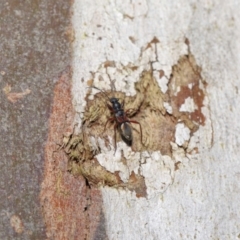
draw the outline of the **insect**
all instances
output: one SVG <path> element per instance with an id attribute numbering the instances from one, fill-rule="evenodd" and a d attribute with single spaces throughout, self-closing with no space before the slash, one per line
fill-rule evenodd
<path id="1" fill-rule="evenodd" d="M 142 144 L 142 129 L 141 125 L 138 121 L 132 120 L 130 120 L 127 116 L 127 114 L 130 109 L 126 111 L 125 112 L 123 108 L 124 106 L 124 102 L 120 103 L 118 98 L 113 97 L 109 98 L 107 94 L 102 90 L 94 86 L 90 88 L 94 88 L 100 91 L 106 96 L 108 100 L 111 104 L 107 103 L 107 107 L 108 107 L 112 115 L 113 116 L 106 121 L 104 129 L 105 130 L 108 123 L 109 122 L 115 122 L 114 127 L 114 147 L 116 152 L 116 133 L 117 129 L 119 131 L 122 138 L 125 143 L 130 146 L 132 145 L 132 130 L 131 123 L 138 124 L 140 128 L 141 142 Z"/>

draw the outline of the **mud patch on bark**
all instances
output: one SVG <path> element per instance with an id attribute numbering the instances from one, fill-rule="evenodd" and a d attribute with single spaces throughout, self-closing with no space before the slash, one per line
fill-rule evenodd
<path id="1" fill-rule="evenodd" d="M 133 96 L 126 96 L 123 92 L 117 91 L 105 91 L 103 92 L 96 90 L 93 100 L 89 97 L 93 89 L 89 88 L 89 92 L 86 98 L 87 104 L 85 110 L 80 134 L 72 136 L 64 147 L 69 159 L 69 170 L 75 175 L 81 175 L 85 177 L 90 184 L 97 186 L 123 187 L 131 191 L 135 191 L 138 197 L 146 197 L 146 185 L 144 179 L 140 171 L 130 171 L 127 181 L 122 178 L 118 170 L 107 170 L 95 157 L 108 149 L 113 152 L 113 162 L 114 160 L 114 146 L 113 142 L 115 137 L 114 128 L 115 120 L 109 122 L 106 127 L 106 123 L 113 115 L 107 106 L 110 98 L 114 97 L 118 99 L 120 103 L 124 103 L 124 109 L 127 113 L 127 119 L 139 122 L 142 127 L 142 132 L 137 124 L 132 123 L 133 140 L 131 148 L 133 152 L 147 152 L 160 151 L 162 155 L 167 155 L 174 159 L 173 152 L 176 146 L 183 148 L 185 154 L 192 136 L 200 127 L 205 125 L 205 116 L 202 109 L 206 95 L 206 84 L 201 77 L 201 69 L 196 63 L 193 55 L 190 52 L 186 55 L 182 56 L 173 67 L 169 78 L 166 77 L 163 70 L 154 68 L 156 61 L 150 61 L 148 70 L 143 70 L 135 84 L 134 88 L 137 93 Z M 134 72 L 138 70 L 138 66 L 133 64 L 122 66 L 119 70 L 119 65 L 112 61 L 108 61 L 99 66 L 100 70 L 93 74 L 93 78 L 88 80 L 89 86 L 94 85 L 96 81 L 101 85 L 101 73 L 105 68 L 107 76 L 109 68 L 114 69 L 119 72 Z M 132 158 L 127 158 L 123 150 L 121 153 L 121 164 L 128 165 Z M 167 91 L 164 92 L 160 87 L 159 83 L 164 76 L 167 80 Z M 148 44 L 143 51 L 147 51 L 160 42 L 154 40 Z M 116 142 L 122 141 L 121 135 L 116 130 Z M 109 84 L 114 87 L 114 81 L 108 76 L 110 80 Z M 143 141 L 141 143 L 141 132 Z"/>

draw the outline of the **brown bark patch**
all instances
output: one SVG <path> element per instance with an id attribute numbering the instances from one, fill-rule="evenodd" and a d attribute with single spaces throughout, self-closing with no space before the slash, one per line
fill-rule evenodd
<path id="1" fill-rule="evenodd" d="M 205 89 L 206 85 L 204 81 L 202 80 L 201 75 L 201 69 L 197 65 L 192 54 L 181 57 L 177 65 L 173 66 L 172 77 L 170 78 L 169 89 L 169 93 L 168 91 L 170 102 L 171 100 L 171 105 L 173 109 L 173 114 L 178 118 L 182 119 L 186 122 L 195 122 L 200 125 L 205 125 L 205 117 L 202 111 L 202 107 L 204 106 L 203 102 L 206 94 Z M 188 98 L 192 99 L 194 104 L 195 110 L 191 112 L 183 111 L 179 111 L 182 105 Z M 192 128 L 191 123 L 188 127 Z M 185 120 L 188 119 L 188 121 Z"/>
<path id="2" fill-rule="evenodd" d="M 68 161 L 65 153 L 59 150 L 59 144 L 62 140 L 63 134 L 68 136 L 72 134 L 73 125 L 74 111 L 72 107 L 71 88 L 71 70 L 69 69 L 61 75 L 54 89 L 54 97 L 51 115 L 49 121 L 49 133 L 45 151 L 45 170 L 41 193 L 40 197 L 43 209 L 48 239 L 93 239 L 95 232 L 99 227 L 99 223 L 101 212 L 102 201 L 100 191 L 93 188 L 91 189 L 86 184 L 85 179 L 81 176 L 75 177 L 68 172 Z"/>

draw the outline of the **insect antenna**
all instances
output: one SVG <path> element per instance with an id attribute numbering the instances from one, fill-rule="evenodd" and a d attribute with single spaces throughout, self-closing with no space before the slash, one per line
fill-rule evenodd
<path id="1" fill-rule="evenodd" d="M 106 97 L 107 97 L 110 102 L 110 99 L 106 93 L 106 92 L 94 86 L 90 86 L 90 87 L 87 88 L 94 88 L 98 90 L 104 94 L 105 96 Z"/>

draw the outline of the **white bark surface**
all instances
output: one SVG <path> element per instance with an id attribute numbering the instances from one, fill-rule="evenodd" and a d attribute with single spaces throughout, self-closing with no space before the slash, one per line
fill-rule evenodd
<path id="1" fill-rule="evenodd" d="M 197 147 L 199 152 L 186 155 L 173 143 L 175 161 L 168 156 L 162 156 L 159 152 L 143 153 L 141 158 L 139 153 L 134 153 L 123 143 L 119 143 L 115 156 L 113 157 L 114 149 L 109 150 L 99 141 L 103 151 L 98 157 L 99 163 L 111 172 L 120 171 L 120 175 L 123 181 L 127 181 L 131 171 L 140 172 L 145 178 L 148 194 L 147 198 L 136 198 L 135 193 L 122 189 L 116 189 L 108 187 L 102 187 L 107 234 L 110 239 L 237 239 L 240 235 L 240 203 L 239 199 L 240 165 L 239 153 L 240 147 L 240 109 L 239 105 L 240 101 L 239 89 L 240 85 L 240 2 L 231 0 L 227 1 L 189 1 L 185 0 L 173 1 L 99 1 L 75 0 L 73 7 L 73 22 L 75 34 L 73 66 L 73 101 L 77 112 L 83 112 L 85 104 L 84 100 L 87 90 L 87 85 L 86 81 L 92 78 L 91 71 L 100 73 L 94 80 L 94 84 L 102 89 L 110 89 L 110 83 L 106 73 L 100 65 L 107 60 L 116 62 L 118 67 L 109 69 L 108 73 L 115 82 L 116 89 L 124 92 L 128 95 L 135 95 L 134 82 L 138 81 L 141 70 L 148 68 L 149 60 L 155 59 L 155 53 L 146 51 L 140 59 L 141 50 L 156 36 L 161 42 L 157 45 L 158 57 L 156 68 L 163 69 L 167 78 L 157 79 L 162 92 L 166 91 L 167 85 L 167 79 L 170 75 L 172 67 L 182 55 L 187 54 L 187 48 L 184 42 L 185 37 L 189 38 L 191 51 L 202 70 L 202 77 L 207 83 L 207 95 L 202 110 L 206 118 L 206 124 L 197 131 L 189 143 L 189 151 Z M 176 142 L 179 146 L 190 137 L 188 129 L 179 123 L 176 132 Z M 117 72 L 116 68 L 121 69 L 129 63 L 139 66 L 139 71 L 124 73 Z M 189 98 L 182 107 L 183 111 L 195 109 Z M 120 152 L 122 148 L 129 165 L 123 165 L 120 160 Z M 178 171 L 174 171 L 174 163 L 179 160 L 181 164 Z M 100 75 L 105 81 L 98 81 Z M 131 36 L 135 41 L 130 41 Z"/>

